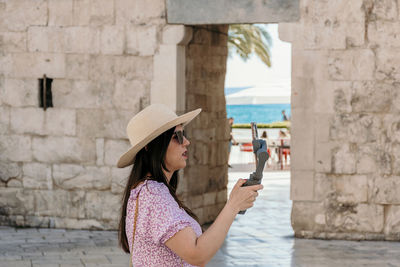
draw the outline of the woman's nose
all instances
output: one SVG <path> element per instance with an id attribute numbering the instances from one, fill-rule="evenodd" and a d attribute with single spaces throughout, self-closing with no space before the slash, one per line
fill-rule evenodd
<path id="1" fill-rule="evenodd" d="M 190 141 L 185 137 L 184 138 L 183 145 L 186 146 L 190 145 Z"/>

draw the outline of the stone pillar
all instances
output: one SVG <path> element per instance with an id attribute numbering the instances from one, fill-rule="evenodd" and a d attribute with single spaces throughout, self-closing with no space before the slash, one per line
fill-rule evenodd
<path id="1" fill-rule="evenodd" d="M 201 26 L 193 26 L 193 37 L 187 47 L 186 58 L 186 109 L 191 110 L 202 107 L 202 112 L 194 122 L 186 127 L 189 138 L 192 142 L 189 148 L 189 160 L 184 172 L 185 177 L 182 181 L 182 186 L 185 190 L 184 198 L 199 217 L 202 224 L 213 221 L 225 204 L 227 196 L 227 174 L 229 127 L 227 119 L 224 91 L 224 85 L 227 55 L 227 34 L 228 26 Z"/>
<path id="2" fill-rule="evenodd" d="M 279 25 L 280 37 L 284 40 L 292 43 L 292 156 L 291 197 L 293 201 L 292 216 L 292 224 L 296 237 L 307 237 L 345 239 L 373 239 L 400 240 L 400 229 L 398 221 L 400 207 L 397 195 L 400 189 L 398 179 L 400 162 L 398 150 L 399 100 L 398 86 L 399 80 L 397 59 L 400 44 L 395 37 L 400 33 L 398 8 L 395 1 L 358 0 L 354 1 L 310 1 L 302 0 L 300 4 L 301 20 L 297 23 Z"/>

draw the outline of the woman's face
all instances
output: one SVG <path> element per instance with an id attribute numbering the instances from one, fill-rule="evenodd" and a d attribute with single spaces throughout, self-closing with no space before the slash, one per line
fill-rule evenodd
<path id="1" fill-rule="evenodd" d="M 184 168 L 186 165 L 186 161 L 188 157 L 187 148 L 187 147 L 190 143 L 188 139 L 185 138 L 187 137 L 183 137 L 183 142 L 181 145 L 179 142 L 178 134 L 176 134 L 176 132 L 181 131 L 183 131 L 183 127 L 181 125 L 177 125 L 175 129 L 169 144 L 167 150 L 165 158 L 165 162 L 167 169 L 171 172 Z"/>

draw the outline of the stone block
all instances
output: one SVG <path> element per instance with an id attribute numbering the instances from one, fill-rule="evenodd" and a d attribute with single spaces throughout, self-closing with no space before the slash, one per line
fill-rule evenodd
<path id="1" fill-rule="evenodd" d="M 113 24 L 115 23 L 115 19 L 114 14 L 115 14 L 114 7 L 114 1 L 104 0 L 91 0 L 90 3 L 90 24 L 93 25 L 104 25 Z"/>
<path id="2" fill-rule="evenodd" d="M 372 47 L 389 48 L 400 48 L 400 39 L 399 34 L 400 32 L 397 21 L 384 21 L 378 20 L 368 24 L 368 36 L 369 42 Z"/>
<path id="3" fill-rule="evenodd" d="M 63 28 L 52 26 L 48 27 L 42 26 L 31 26 L 28 30 L 27 37 L 28 41 L 27 42 L 29 52 L 48 52 L 63 53 L 67 48 L 66 39 L 67 37 L 65 28 Z"/>
<path id="4" fill-rule="evenodd" d="M 73 23 L 74 25 L 83 26 L 89 25 L 89 23 L 91 15 L 91 9 L 90 11 L 91 5 L 91 0 L 73 0 Z"/>
<path id="5" fill-rule="evenodd" d="M 20 162 L 29 162 L 32 160 L 31 139 L 29 136 L 15 135 L 0 135 L 0 160 L 4 160 Z"/>
<path id="6" fill-rule="evenodd" d="M 100 30 L 96 28 L 90 27 L 69 27 L 65 29 L 65 44 L 66 48 L 65 53 L 75 53 L 94 54 L 98 54 L 100 50 Z M 106 2 L 111 2 L 110 0 Z"/>
<path id="7" fill-rule="evenodd" d="M 20 166 L 16 163 L 0 162 L 0 181 L 4 182 L 8 182 L 10 179 L 15 178 L 20 178 L 21 174 L 22 174 Z"/>
<path id="8" fill-rule="evenodd" d="M 327 223 L 334 232 L 367 232 L 378 233 L 383 231 L 384 221 L 384 211 L 383 206 L 379 205 L 369 204 L 349 204 L 349 205 L 337 203 L 330 203 L 330 204 L 327 210 Z"/>
<path id="9" fill-rule="evenodd" d="M 204 205 L 204 195 L 202 194 L 198 195 L 192 196 L 188 196 L 188 207 L 192 210 L 203 207 Z"/>
<path id="10" fill-rule="evenodd" d="M 130 147 L 131 147 L 128 141 L 126 140 L 106 140 L 105 143 L 105 164 L 108 165 L 112 166 L 116 166 L 117 163 L 120 157 L 123 153 L 127 152 Z"/>
<path id="11" fill-rule="evenodd" d="M 337 82 L 333 82 L 333 88 L 334 92 L 333 93 L 334 107 L 333 107 L 335 112 L 340 113 L 351 113 L 352 111 L 351 103 L 352 95 L 352 82 L 345 82 L 339 81 Z"/>
<path id="12" fill-rule="evenodd" d="M 385 235 L 398 234 L 400 231 L 400 205 L 390 205 L 385 209 L 386 217 L 384 231 Z"/>
<path id="13" fill-rule="evenodd" d="M 314 198 L 314 172 L 310 171 L 295 171 L 295 169 L 292 173 L 291 178 L 291 186 L 290 199 L 294 201 L 304 201 L 311 200 L 311 202 Z"/>
<path id="14" fill-rule="evenodd" d="M 112 93 L 114 89 L 114 83 L 107 81 L 90 81 L 92 82 L 76 80 L 75 81 L 69 80 L 53 80 L 53 105 L 57 107 L 64 108 L 81 108 L 85 109 L 94 108 L 101 108 L 105 109 L 109 108 L 113 108 L 112 97 Z"/>
<path id="15" fill-rule="evenodd" d="M 76 135 L 76 111 L 72 109 L 67 109 L 51 108 L 46 110 L 45 115 L 45 126 L 44 128 L 47 135 Z"/>
<path id="16" fill-rule="evenodd" d="M 2 27 L 2 31 L 12 31 L 16 32 L 20 31 L 24 31 L 31 25 L 46 25 L 48 20 L 47 7 L 47 1 L 43 0 L 38 0 L 34 2 L 27 0 L 17 0 L 13 1 L 7 1 L 4 16 L 4 22 L 0 24 Z"/>
<path id="17" fill-rule="evenodd" d="M 398 144 L 393 144 L 391 147 L 391 152 L 393 160 L 393 173 L 397 175 L 400 175 L 400 145 Z"/>
<path id="18" fill-rule="evenodd" d="M 123 27 L 115 26 L 106 26 L 101 29 L 100 49 L 102 54 L 117 55 L 122 55 L 124 51 L 124 29 Z"/>
<path id="19" fill-rule="evenodd" d="M 20 214 L 29 215 L 33 214 L 34 208 L 34 200 L 32 194 L 27 193 L 23 188 L 2 188 L 0 196 L 0 203 L 2 203 L 3 214 L 12 215 Z"/>
<path id="20" fill-rule="evenodd" d="M 95 141 L 91 139 L 86 138 L 64 137 L 33 137 L 32 146 L 33 156 L 38 162 L 55 163 L 61 162 L 68 163 L 74 163 L 85 164 L 83 163 L 94 164 L 95 162 L 96 151 L 95 148 Z"/>
<path id="21" fill-rule="evenodd" d="M 369 201 L 376 204 L 393 204 L 397 205 L 400 204 L 400 198 L 399 194 L 400 188 L 400 176 L 391 176 L 387 177 L 377 176 L 370 180 L 369 197 Z"/>
<path id="22" fill-rule="evenodd" d="M 12 108 L 10 111 L 10 129 L 14 132 L 20 134 L 26 133 L 33 134 L 43 135 L 45 133 L 44 129 L 44 125 L 45 111 L 39 108 L 32 108 Z"/>
<path id="23" fill-rule="evenodd" d="M 0 33 L 0 38 L 1 42 L 0 45 L 0 49 L 5 52 L 26 52 L 27 50 L 27 41 L 26 34 L 23 32 L 4 32 Z"/>
<path id="24" fill-rule="evenodd" d="M 292 109 L 292 123 L 291 130 L 292 134 L 291 145 L 291 165 L 293 169 L 306 171 L 314 169 L 314 164 L 315 160 L 314 153 L 315 148 L 314 139 L 315 134 L 312 123 L 314 120 L 314 113 L 308 110 L 300 109 Z"/>
<path id="25" fill-rule="evenodd" d="M 144 56 L 150 56 L 154 55 L 157 47 L 157 30 L 156 26 L 137 26 L 135 27 L 130 27 L 126 29 L 126 53 L 128 54 Z"/>
<path id="26" fill-rule="evenodd" d="M 329 142 L 325 142 L 327 143 L 322 143 L 316 144 L 315 155 L 315 162 L 314 167 L 315 165 L 315 171 L 319 172 L 323 172 L 327 173 L 331 172 L 332 168 L 331 160 L 332 158 L 332 149 L 334 145 Z M 324 126 L 319 126 L 322 127 Z"/>
<path id="27" fill-rule="evenodd" d="M 116 57 L 115 56 L 107 55 L 92 55 L 89 60 L 89 79 L 93 81 L 102 81 L 113 82 L 115 77 L 115 61 Z"/>
<path id="28" fill-rule="evenodd" d="M 302 10 L 302 18 L 307 21 L 322 22 L 328 19 L 332 21 L 354 22 L 363 23 L 365 18 L 365 13 L 363 9 L 364 4 L 363 0 L 355 0 L 351 1 L 342 1 L 338 2 L 322 1 L 306 1 L 299 3 Z"/>
<path id="29" fill-rule="evenodd" d="M 101 229 L 105 231 L 106 227 L 103 223 L 103 222 L 93 219 L 78 219 L 60 218 L 56 217 L 55 219 L 54 217 L 54 224 L 55 228 L 72 229 L 77 229 L 81 230 L 82 229 L 95 230 L 99 230 Z"/>
<path id="30" fill-rule="evenodd" d="M 126 55 L 119 57 L 115 57 L 115 69 L 116 75 L 120 78 L 124 80 L 131 80 L 135 79 L 142 80 L 152 80 L 153 76 L 153 58 L 151 57 L 131 56 Z"/>
<path id="31" fill-rule="evenodd" d="M 63 189 L 70 190 L 79 189 L 88 190 L 92 189 L 101 190 L 105 190 L 111 188 L 111 175 L 109 167 L 103 167 L 89 166 L 83 167 L 79 165 L 65 164 L 60 165 L 53 165 L 53 173 L 54 183 L 59 187 Z"/>
<path id="32" fill-rule="evenodd" d="M 34 79 L 42 78 L 45 73 L 48 78 L 61 78 L 65 77 L 65 54 L 49 53 L 17 53 L 15 54 L 11 54 L 8 76 L 16 78 L 36 78 Z"/>
<path id="33" fill-rule="evenodd" d="M 39 107 L 38 100 L 38 96 L 39 92 L 38 81 L 37 79 L 4 79 L 4 87 L 0 88 L 0 100 L 4 103 L 13 107 L 28 107 L 26 106 L 34 107 Z"/>
<path id="34" fill-rule="evenodd" d="M 124 192 L 128 180 L 131 172 L 131 168 L 127 167 L 128 168 L 120 168 L 112 167 L 111 170 L 111 175 L 112 179 L 111 184 L 111 192 L 114 194 L 120 194 Z"/>
<path id="35" fill-rule="evenodd" d="M 343 144 L 338 147 L 332 149 L 332 172 L 338 174 L 354 174 L 356 171 L 356 150 L 354 146 L 349 144 Z"/>
<path id="36" fill-rule="evenodd" d="M 373 51 L 369 49 L 356 49 L 358 50 L 335 51 L 330 51 L 328 59 L 328 68 L 329 78 L 332 80 L 373 80 L 375 68 L 375 56 Z"/>
<path id="37" fill-rule="evenodd" d="M 329 195 L 331 195 L 335 193 L 334 182 L 335 177 L 333 177 L 324 173 L 316 173 L 314 179 L 314 201 L 323 201 L 329 197 Z"/>
<path id="38" fill-rule="evenodd" d="M 375 17 L 375 19 L 380 20 L 397 20 L 398 17 L 397 2 L 396 0 L 383 0 L 381 1 L 374 1 L 374 3 L 371 15 Z"/>
<path id="39" fill-rule="evenodd" d="M 352 111 L 355 112 L 372 112 L 385 113 L 389 112 L 391 108 L 392 98 L 392 94 L 395 90 L 393 85 L 386 83 L 380 83 L 368 81 L 361 82 L 353 82 L 353 89 L 351 101 Z"/>
<path id="40" fill-rule="evenodd" d="M 334 178 L 335 187 L 337 196 L 337 201 L 341 203 L 356 203 L 367 202 L 367 195 L 368 189 L 367 180 L 367 176 L 363 175 L 354 175 L 350 176 L 341 176 Z"/>
<path id="41" fill-rule="evenodd" d="M 103 219 L 110 220 L 114 220 L 120 216 L 121 200 L 121 195 L 115 195 L 110 192 L 99 192 L 93 191 L 86 194 L 85 208 L 86 218 L 91 219 L 95 219 L 99 220 Z"/>
<path id="42" fill-rule="evenodd" d="M 10 119 L 10 109 L 6 107 L 0 107 L 0 134 L 4 134 L 8 133 L 9 129 Z"/>
<path id="43" fill-rule="evenodd" d="M 314 103 L 314 109 L 315 113 L 333 114 L 334 112 L 334 93 L 335 91 L 334 82 L 319 79 L 315 79 L 313 83 L 315 87 L 315 89 L 314 96 L 315 94 Z M 308 101 L 310 100 L 305 100 Z"/>
<path id="44" fill-rule="evenodd" d="M 292 209 L 291 214 L 292 226 L 296 234 L 301 231 L 314 230 L 323 230 L 326 225 L 321 223 L 326 221 L 321 219 L 325 217 L 325 213 L 323 203 L 316 202 L 298 201 L 293 201 Z"/>
<path id="45" fill-rule="evenodd" d="M 73 24 L 73 9 L 74 1 L 68 0 L 50 0 L 48 3 L 48 10 L 49 18 L 48 25 L 69 26 Z"/>
<path id="46" fill-rule="evenodd" d="M 116 25 L 125 25 L 129 23 L 127 22 L 138 24 L 147 22 L 152 19 L 157 18 L 165 20 L 165 2 L 158 0 L 149 0 L 145 2 L 139 1 L 120 0 L 116 0 L 115 4 L 116 12 Z"/>
<path id="47" fill-rule="evenodd" d="M 400 67 L 398 63 L 400 59 L 400 48 L 385 48 L 379 49 L 379 47 L 376 51 L 376 74 L 375 76 L 377 80 L 400 80 Z"/>
<path id="48" fill-rule="evenodd" d="M 36 163 L 25 163 L 23 166 L 23 177 L 22 179 L 24 188 L 41 189 L 53 190 L 52 171 L 50 166 L 46 164 Z"/>
<path id="49" fill-rule="evenodd" d="M 217 204 L 216 200 L 217 196 L 217 192 L 215 191 L 213 192 L 208 192 L 203 194 L 203 204 L 204 206 L 208 206 Z"/>
<path id="50" fill-rule="evenodd" d="M 90 56 L 86 54 L 85 55 L 79 54 L 67 54 L 66 57 L 66 78 L 71 79 L 78 79 L 87 80 L 89 76 L 89 62 Z"/>
<path id="51" fill-rule="evenodd" d="M 116 83 L 115 90 L 113 94 L 113 102 L 115 106 L 121 109 L 128 109 L 136 111 L 134 112 L 139 112 L 141 105 L 141 99 L 150 98 L 149 94 L 150 88 L 150 82 L 146 81 L 136 80 L 127 81 L 129 80 L 118 80 Z"/>
<path id="52" fill-rule="evenodd" d="M 104 138 L 97 138 L 96 141 L 96 165 L 100 166 L 103 165 L 104 165 Z"/>
<path id="53" fill-rule="evenodd" d="M 7 187 L 12 188 L 22 188 L 23 186 L 23 184 L 20 179 L 12 178 L 14 179 L 10 179 L 7 183 Z"/>

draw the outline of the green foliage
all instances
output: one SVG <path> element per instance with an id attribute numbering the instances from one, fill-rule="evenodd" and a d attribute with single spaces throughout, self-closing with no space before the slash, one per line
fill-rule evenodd
<path id="1" fill-rule="evenodd" d="M 254 53 L 258 57 L 269 67 L 271 67 L 271 62 L 270 58 L 271 56 L 269 48 L 272 44 L 272 40 L 268 32 L 264 28 L 259 25 L 253 24 L 233 24 L 229 26 L 228 37 L 228 41 L 229 55 L 235 52 L 245 61 Z"/>
<path id="2" fill-rule="evenodd" d="M 290 121 L 280 121 L 282 122 L 264 123 L 257 123 L 257 127 L 258 129 L 265 128 L 285 128 L 289 129 L 290 127 Z M 245 129 L 249 129 L 251 128 L 251 124 L 234 124 L 233 123 L 232 128 Z"/>

